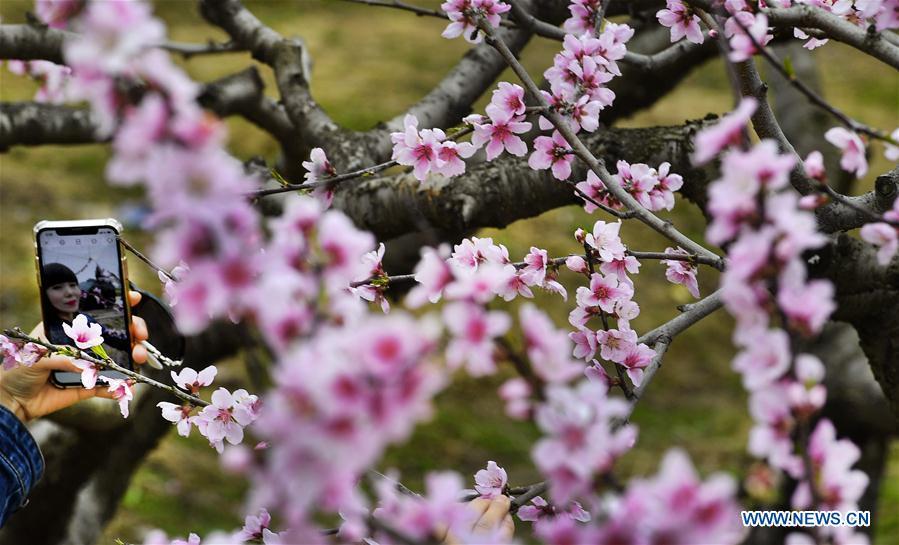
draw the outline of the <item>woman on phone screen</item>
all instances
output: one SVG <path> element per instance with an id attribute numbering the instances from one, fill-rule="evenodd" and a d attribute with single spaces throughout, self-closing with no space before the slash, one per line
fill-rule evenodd
<path id="1" fill-rule="evenodd" d="M 94 317 L 89 314 L 80 311 L 80 305 L 82 293 L 77 277 L 73 271 L 61 263 L 49 263 L 44 266 L 42 272 L 42 284 L 41 301 L 44 319 L 44 331 L 47 339 L 53 344 L 64 344 L 74 346 L 74 341 L 67 336 L 63 328 L 63 323 L 71 324 L 72 320 L 79 314 L 84 314 L 89 323 L 99 323 Z M 104 343 L 114 348 L 127 352 L 131 347 L 125 331 L 105 328 L 104 324 L 100 324 L 103 329 Z"/>

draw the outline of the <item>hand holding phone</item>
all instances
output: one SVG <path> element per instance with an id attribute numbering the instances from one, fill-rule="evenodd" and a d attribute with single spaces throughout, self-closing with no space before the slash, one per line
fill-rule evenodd
<path id="1" fill-rule="evenodd" d="M 27 421 L 65 408 L 79 401 L 95 397 L 111 398 L 111 394 L 100 383 L 95 389 L 73 388 L 62 389 L 52 383 L 50 379 L 52 372 L 81 373 L 68 357 L 56 355 L 43 358 L 30 367 L 19 366 L 7 371 L 0 371 L 0 404 L 12 410 L 21 421 Z M 142 364 L 147 360 L 146 349 L 139 343 L 149 337 L 145 321 L 139 317 L 133 317 L 130 328 L 131 337 L 136 343 L 131 351 L 131 357 L 135 363 Z M 130 305 L 137 305 L 141 298 L 140 293 L 132 291 L 128 293 Z M 44 338 L 43 324 L 38 324 L 31 333 L 33 337 Z"/>

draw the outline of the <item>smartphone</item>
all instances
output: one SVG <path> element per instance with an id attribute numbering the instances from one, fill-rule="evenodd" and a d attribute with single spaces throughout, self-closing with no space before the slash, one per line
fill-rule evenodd
<path id="1" fill-rule="evenodd" d="M 34 228 L 37 275 L 44 330 L 47 339 L 54 344 L 74 346 L 74 342 L 65 334 L 63 323 L 70 323 L 78 314 L 85 314 L 89 323 L 99 323 L 103 331 L 103 347 L 111 358 L 122 367 L 133 369 L 131 354 L 131 310 L 125 289 L 128 285 L 126 259 L 123 246 L 118 238 L 122 229 L 121 224 L 114 219 L 67 221 L 39 221 Z M 53 371 L 50 382 L 59 387 L 81 387 L 80 373 Z M 101 376 L 119 379 L 127 378 L 121 372 L 103 370 Z"/>

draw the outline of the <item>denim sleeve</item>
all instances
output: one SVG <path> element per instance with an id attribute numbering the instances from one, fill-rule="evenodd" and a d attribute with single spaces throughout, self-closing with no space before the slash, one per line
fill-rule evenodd
<path id="1" fill-rule="evenodd" d="M 0 405 L 0 528 L 4 525 L 9 515 L 24 506 L 27 502 L 28 495 L 43 473 L 44 463 L 41 453 L 36 442 L 22 422 L 11 412 Z"/>

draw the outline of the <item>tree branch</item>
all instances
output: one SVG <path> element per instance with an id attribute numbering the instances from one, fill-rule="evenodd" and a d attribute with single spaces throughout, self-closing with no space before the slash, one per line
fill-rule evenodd
<path id="1" fill-rule="evenodd" d="M 33 146 L 51 144 L 78 144 L 93 143 L 102 141 L 95 132 L 96 124 L 89 109 L 33 102 L 16 102 L 14 103 L 0 103 L 0 152 L 5 152 L 11 147 L 17 145 Z"/>
<path id="2" fill-rule="evenodd" d="M 334 206 L 346 212 L 360 228 L 370 230 L 382 241 L 421 229 L 422 223 L 448 233 L 463 233 L 482 227 L 503 227 L 516 220 L 534 216 L 555 208 L 580 202 L 568 185 L 553 178 L 548 173 L 535 171 L 528 166 L 526 158 L 504 155 L 493 161 L 469 166 L 465 173 L 449 180 L 439 176 L 433 176 L 422 182 L 407 174 L 361 180 L 336 193 Z M 671 169 L 684 177 L 683 195 L 704 202 L 705 187 L 711 175 L 709 170 L 693 168 L 690 158 L 693 136 L 710 122 L 692 121 L 680 126 L 627 129 L 612 128 L 585 136 L 585 145 L 610 161 L 621 159 L 655 165 L 668 160 L 672 165 Z M 587 173 L 582 165 L 575 164 L 572 179 L 583 179 Z"/>
<path id="3" fill-rule="evenodd" d="M 526 71 L 498 37 L 494 29 L 482 20 L 478 26 L 487 35 L 487 39 L 503 56 L 506 61 L 521 80 L 532 97 L 546 110 L 545 115 L 570 145 L 575 155 L 585 163 L 603 182 L 611 194 L 629 210 L 633 211 L 635 217 L 664 236 L 670 239 L 692 253 L 713 257 L 718 257 L 717 255 L 678 231 L 670 222 L 664 221 L 643 207 L 615 181 L 604 167 L 575 134 L 568 122 L 555 112 L 550 110 L 546 101 L 535 84 Z"/>
<path id="4" fill-rule="evenodd" d="M 35 60 L 45 60 L 59 64 L 64 64 L 62 49 L 63 42 L 74 34 L 60 30 L 36 25 L 18 24 L 13 25 L 3 24 L 0 28 L 0 59 Z"/>

